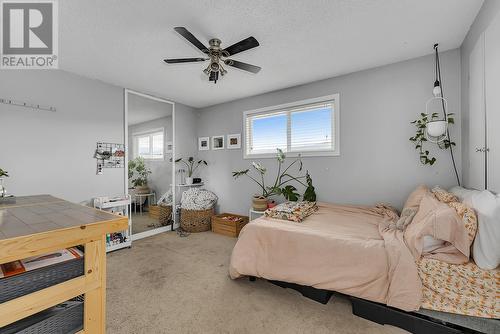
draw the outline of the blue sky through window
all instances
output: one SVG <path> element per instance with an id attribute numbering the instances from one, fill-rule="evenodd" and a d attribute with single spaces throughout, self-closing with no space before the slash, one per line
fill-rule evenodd
<path id="1" fill-rule="evenodd" d="M 252 124 L 253 143 L 252 147 L 252 151 L 256 151 L 260 153 L 274 153 L 278 147 L 285 151 L 287 147 L 287 114 L 280 114 L 267 117 L 257 118 L 253 119 Z"/>
<path id="2" fill-rule="evenodd" d="M 319 108 L 298 112 L 293 112 L 291 115 L 291 151 L 316 150 L 326 150 L 332 148 L 332 108 Z"/>

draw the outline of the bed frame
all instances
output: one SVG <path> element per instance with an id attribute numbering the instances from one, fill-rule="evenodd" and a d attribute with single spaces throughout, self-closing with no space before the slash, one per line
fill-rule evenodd
<path id="1" fill-rule="evenodd" d="M 426 334 L 430 333 L 437 334 L 478 334 L 482 333 L 475 330 L 450 323 L 418 313 L 412 312 L 407 312 L 378 303 L 350 296 L 345 296 L 351 300 L 353 314 L 363 318 L 383 325 L 385 324 L 395 326 L 403 329 L 415 334 Z M 333 291 L 324 290 L 298 284 L 272 280 L 267 280 L 271 283 L 284 288 L 289 288 L 299 292 L 304 296 L 315 301 L 326 305 L 333 294 Z M 249 281 L 255 281 L 256 277 L 250 276 Z"/>

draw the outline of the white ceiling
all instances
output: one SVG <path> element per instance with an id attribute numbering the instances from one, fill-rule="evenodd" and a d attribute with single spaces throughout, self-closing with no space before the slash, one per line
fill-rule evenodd
<path id="1" fill-rule="evenodd" d="M 196 107 L 202 107 L 408 59 L 431 53 L 433 42 L 439 42 L 442 51 L 459 47 L 482 4 L 482 0 L 297 0 L 182 0 L 61 0 L 59 14 L 60 30 L 60 68 L 114 84 L 167 98 Z M 221 38 L 223 48 L 252 35 L 260 42 L 260 46 L 234 56 L 234 59 L 261 66 L 261 72 L 255 75 L 231 68 L 226 76 L 215 85 L 209 82 L 203 73 L 204 63 L 168 65 L 163 62 L 163 58 L 198 57 L 203 54 L 172 30 L 176 26 L 186 26 L 203 44 L 213 37 Z"/>
<path id="2" fill-rule="evenodd" d="M 146 98 L 133 94 L 128 94 L 128 110 L 127 117 L 128 125 L 133 125 L 162 118 L 172 115 L 172 105 L 170 104 Z"/>

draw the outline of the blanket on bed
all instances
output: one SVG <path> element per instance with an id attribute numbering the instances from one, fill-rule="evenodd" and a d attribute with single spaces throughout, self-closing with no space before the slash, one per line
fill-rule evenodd
<path id="1" fill-rule="evenodd" d="M 301 223 L 262 217 L 251 222 L 243 228 L 232 254 L 230 266 L 230 275 L 233 279 L 243 276 L 253 276 L 311 286 L 320 289 L 330 290 L 378 302 L 409 311 L 418 309 L 422 299 L 422 286 L 412 254 L 405 245 L 403 238 L 403 232 L 394 228 L 394 219 L 398 217 L 390 208 L 382 206 L 373 207 L 347 206 L 323 203 L 318 203 L 318 211 Z"/>

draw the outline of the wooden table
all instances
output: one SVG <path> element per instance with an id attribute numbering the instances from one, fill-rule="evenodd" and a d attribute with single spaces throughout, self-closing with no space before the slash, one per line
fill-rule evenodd
<path id="1" fill-rule="evenodd" d="M 4 303 L 0 304 L 0 328 L 80 295 L 85 294 L 84 311 L 84 328 L 81 333 L 99 334 L 105 332 L 106 247 L 106 234 L 125 230 L 129 227 L 127 218 L 72 203 L 47 195 L 18 197 L 15 204 L 6 204 L 0 205 L 0 264 L 46 253 L 78 245 L 84 245 L 85 249 L 84 261 L 85 265 L 85 275 L 67 281 Z"/>

